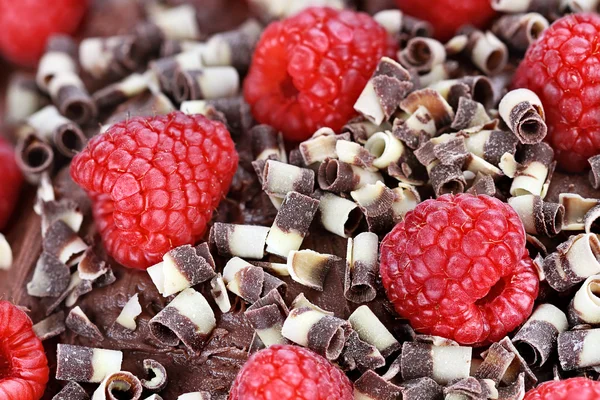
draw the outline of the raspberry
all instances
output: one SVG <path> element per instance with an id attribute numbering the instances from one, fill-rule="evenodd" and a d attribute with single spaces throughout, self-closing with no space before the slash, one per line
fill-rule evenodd
<path id="1" fill-rule="evenodd" d="M 202 237 L 215 209 L 227 192 L 237 167 L 238 156 L 229 133 L 223 124 L 209 120 L 201 115 L 186 115 L 180 112 L 154 117 L 137 117 L 115 124 L 106 132 L 93 138 L 84 150 L 72 160 L 71 173 L 73 180 L 86 190 L 94 202 L 93 208 L 96 223 L 108 253 L 118 262 L 129 267 L 144 269 L 158 262 L 169 249 L 186 244 L 192 244 Z"/>
<path id="2" fill-rule="evenodd" d="M 345 374 L 324 358 L 309 350 L 300 347 L 288 345 L 273 345 L 254 354 L 246 363 L 237 376 L 230 391 L 229 400 L 265 400 L 269 399 L 286 400 L 350 400 L 354 399 L 352 384 Z"/>
<path id="3" fill-rule="evenodd" d="M 458 29 L 465 25 L 471 25 L 481 28 L 485 28 L 495 16 L 496 12 L 492 9 L 490 0 L 439 0 L 429 3 L 424 3 L 420 0 L 396 0 L 399 7 L 404 13 L 431 23 L 434 29 L 434 36 L 438 39 L 444 41 L 448 40 L 454 36 Z"/>
<path id="4" fill-rule="evenodd" d="M 600 399 L 600 382 L 581 377 L 577 377 L 559 381 L 548 381 L 533 389 L 526 393 L 524 400 L 595 400 Z"/>
<path id="5" fill-rule="evenodd" d="M 548 128 L 547 142 L 554 148 L 558 164 L 562 169 L 572 172 L 580 172 L 588 167 L 587 158 L 600 153 L 600 57 L 598 51 L 600 32 L 600 16 L 596 14 L 577 14 L 564 17 L 558 20 L 529 48 L 514 77 L 513 84 L 515 88 L 529 88 L 539 96 L 544 106 Z"/>
<path id="6" fill-rule="evenodd" d="M 283 133 L 288 140 L 300 141 L 309 137 L 319 128 L 327 126 L 337 131 L 355 114 L 353 106 L 387 48 L 388 36 L 384 29 L 367 14 L 344 10 L 340 11 L 328 8 L 310 8 L 290 18 L 270 24 L 264 32 L 256 48 L 251 67 L 244 86 L 244 95 L 251 107 L 255 118 L 261 123 L 272 125 Z"/>
<path id="7" fill-rule="evenodd" d="M 0 162 L 2 173 L 0 176 L 0 231 L 6 227 L 18 200 L 23 179 L 21 172 L 16 163 L 13 149 L 5 140 L 0 137 Z"/>
<path id="8" fill-rule="evenodd" d="M 47 360 L 42 343 L 34 333 L 32 327 L 32 322 L 26 314 L 8 301 L 0 301 L 0 398 L 4 400 L 39 400 L 43 395 L 49 375 Z"/>
<path id="9" fill-rule="evenodd" d="M 483 195 L 443 195 L 435 200 L 428 200 L 421 203 L 383 239 L 381 246 L 381 275 L 388 297 L 400 315 L 409 320 L 416 330 L 449 338 L 466 345 L 483 345 L 499 340 L 518 326 L 530 315 L 538 291 L 539 281 L 531 260 L 525 248 L 526 241 L 524 227 L 516 212 L 509 206 L 497 199 Z"/>
<path id="10" fill-rule="evenodd" d="M 88 0 L 55 0 L 51 1 L 39 0 L 0 0 L 0 24 L 2 28 L 0 32 L 0 53 L 12 62 L 26 66 L 33 66 L 42 54 L 49 36 L 56 33 L 73 34 L 83 18 L 88 5 Z"/>

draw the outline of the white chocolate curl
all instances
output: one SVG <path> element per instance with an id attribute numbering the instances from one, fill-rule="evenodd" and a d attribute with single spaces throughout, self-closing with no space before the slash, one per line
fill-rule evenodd
<path id="1" fill-rule="evenodd" d="M 134 331 L 137 327 L 135 319 L 141 314 L 142 310 L 140 303 L 139 304 L 138 294 L 136 293 L 130 298 L 123 308 L 116 321 L 120 325 L 132 331 Z"/>
<path id="2" fill-rule="evenodd" d="M 580 320 L 585 323 L 595 325 L 600 324 L 600 275 L 594 275 L 589 277 L 588 277 L 581 287 L 574 296 L 573 303 L 573 308 Z"/>

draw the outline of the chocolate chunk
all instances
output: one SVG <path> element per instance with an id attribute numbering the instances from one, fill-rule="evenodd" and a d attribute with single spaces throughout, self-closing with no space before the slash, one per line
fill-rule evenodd
<path id="1" fill-rule="evenodd" d="M 70 380 L 78 382 L 88 382 L 99 383 L 107 376 L 120 370 L 123 356 L 122 351 L 109 350 L 70 345 L 66 344 L 58 344 L 57 349 L 57 362 L 56 379 L 61 380 Z"/>
<path id="2" fill-rule="evenodd" d="M 221 312 L 226 313 L 231 310 L 231 303 L 229 297 L 227 293 L 227 288 L 221 274 L 217 274 L 211 281 L 211 294 Z"/>
<path id="3" fill-rule="evenodd" d="M 27 292 L 30 296 L 41 297 L 55 297 L 60 295 L 66 290 L 69 285 L 71 275 L 69 267 L 51 253 L 43 252 L 37 262 L 32 279 L 27 285 Z"/>
<path id="4" fill-rule="evenodd" d="M 141 379 L 141 385 L 145 388 L 152 391 L 159 391 L 163 390 L 166 386 L 168 382 L 167 372 L 164 366 L 157 361 L 150 359 L 144 359 L 143 362 L 143 366 L 148 376 L 148 379 Z"/>
<path id="5" fill-rule="evenodd" d="M 344 283 L 344 296 L 348 300 L 359 304 L 372 301 L 376 296 L 376 280 L 378 272 L 378 238 L 376 234 L 369 232 L 362 232 L 353 239 L 349 237 L 348 242 L 346 262 L 346 269 Z"/>
<path id="6" fill-rule="evenodd" d="M 61 334 L 66 330 L 65 320 L 65 316 L 64 311 L 60 311 L 52 315 L 33 325 L 33 330 L 37 337 L 42 341 L 52 338 Z"/>
<path id="7" fill-rule="evenodd" d="M 70 261 L 73 256 L 83 253 L 88 247 L 86 243 L 80 238 L 72 228 L 61 220 L 57 220 L 49 227 L 43 240 L 43 247 L 44 251 L 60 260 L 61 262 L 66 263 Z"/>
<path id="8" fill-rule="evenodd" d="M 89 397 L 87 393 L 78 383 L 74 382 L 69 382 L 64 388 L 51 399 L 54 400 L 89 400 Z"/>
<path id="9" fill-rule="evenodd" d="M 95 324 L 91 322 L 87 316 L 79 306 L 77 306 L 70 311 L 66 319 L 65 323 L 68 328 L 72 331 L 78 335 L 83 336 L 94 339 L 101 342 L 104 338 L 102 334 L 98 328 Z"/>

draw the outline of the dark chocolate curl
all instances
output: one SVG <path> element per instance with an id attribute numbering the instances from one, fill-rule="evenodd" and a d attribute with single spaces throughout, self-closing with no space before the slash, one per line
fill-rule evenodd
<path id="1" fill-rule="evenodd" d="M 285 320 L 290 313 L 280 293 L 276 290 L 271 290 L 267 295 L 261 298 L 249 307 L 244 314 L 260 339 L 265 346 L 270 346 L 274 344 L 286 344 L 289 342 L 282 335 L 281 331 Z"/>
<path id="2" fill-rule="evenodd" d="M 361 340 L 357 332 L 355 331 L 351 331 L 346 340 L 344 348 L 338 362 L 344 370 L 352 370 L 359 369 L 360 371 L 373 370 L 377 369 L 385 365 L 385 359 L 377 349 L 376 347 Z"/>
<path id="3" fill-rule="evenodd" d="M 49 90 L 53 102 L 60 111 L 61 114 L 78 124 L 83 124 L 88 123 L 96 117 L 97 113 L 96 105 L 84 86 L 79 77 L 74 73 L 66 73 L 64 74 L 57 74 L 52 80 L 49 85 Z"/>
<path id="4" fill-rule="evenodd" d="M 144 359 L 143 362 L 143 366 L 148 375 L 149 379 L 141 379 L 141 385 L 145 388 L 152 391 L 160 391 L 164 389 L 168 383 L 168 379 L 166 370 L 164 366 L 158 362 L 152 359 Z"/>
<path id="5" fill-rule="evenodd" d="M 432 167 L 429 173 L 430 177 L 430 181 L 437 196 L 440 196 L 444 194 L 451 193 L 455 194 L 464 192 L 466 185 L 466 181 L 460 167 L 456 165 L 446 165 L 441 163 Z"/>
<path id="6" fill-rule="evenodd" d="M 89 400 L 89 396 L 85 390 L 77 383 L 72 381 L 62 388 L 60 392 L 55 395 L 51 400 Z"/>
<path id="7" fill-rule="evenodd" d="M 19 139 L 15 153 L 15 160 L 27 180 L 32 183 L 37 183 L 40 179 L 41 175 L 51 169 L 54 162 L 54 151 L 50 145 L 32 133 L 23 139 Z"/>
<path id="8" fill-rule="evenodd" d="M 413 379 L 403 382 L 400 386 L 403 400 L 439 400 L 443 394 L 443 388 L 431 378 L 424 377 L 422 378 Z"/>
<path id="9" fill-rule="evenodd" d="M 498 19 L 492 27 L 492 32 L 496 35 L 512 49 L 517 51 L 523 53 L 527 50 L 530 44 L 534 42 L 549 25 L 548 20 L 543 16 L 537 13 L 526 13 L 522 14 L 505 15 Z"/>
<path id="10" fill-rule="evenodd" d="M 347 300 L 360 304 L 372 301 L 376 296 L 376 281 L 378 265 L 378 239 L 377 235 L 371 232 L 362 232 L 353 239 L 348 239 L 347 255 L 346 260 L 346 269 L 344 283 L 344 295 Z"/>
<path id="11" fill-rule="evenodd" d="M 533 92 L 527 89 L 516 89 L 506 94 L 502 99 L 499 105 L 499 114 L 511 130 L 523 144 L 535 144 L 541 142 L 547 134 L 547 127 L 545 121 L 545 115 L 542 103 L 538 96 Z"/>
<path id="12" fill-rule="evenodd" d="M 493 343 L 485 353 L 483 361 L 477 369 L 474 375 L 475 378 L 482 379 L 490 379 L 497 384 L 499 384 L 502 378 L 508 369 L 516 355 L 510 352 L 498 343 Z"/>
<path id="13" fill-rule="evenodd" d="M 402 396 L 402 392 L 401 388 L 385 380 L 372 370 L 367 370 L 354 384 L 355 399 L 368 400 L 396 400 L 400 398 L 407 398 Z"/>
<path id="14" fill-rule="evenodd" d="M 526 232 L 531 234 L 552 237 L 558 234 L 562 229 L 563 221 L 565 212 L 565 208 L 561 204 L 544 202 L 540 196 L 524 195 L 523 196 L 513 197 L 508 200 L 508 204 L 515 210 L 523 222 Z"/>
<path id="15" fill-rule="evenodd" d="M 79 306 L 77 306 L 70 311 L 66 319 L 65 323 L 68 328 L 72 331 L 78 335 L 94 339 L 94 340 L 101 341 L 104 339 L 103 335 L 95 324 L 91 322 L 87 316 Z"/>
<path id="16" fill-rule="evenodd" d="M 590 163 L 591 169 L 589 175 L 590 182 L 593 188 L 596 189 L 600 188 L 600 155 L 597 155 L 592 157 L 588 159 L 589 165 Z"/>

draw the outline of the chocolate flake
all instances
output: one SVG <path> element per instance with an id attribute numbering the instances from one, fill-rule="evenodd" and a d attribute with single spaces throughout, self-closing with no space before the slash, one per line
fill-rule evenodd
<path id="1" fill-rule="evenodd" d="M 385 360 L 377 348 L 361 340 L 356 331 L 351 331 L 349 335 L 347 336 L 344 348 L 337 362 L 341 365 L 343 370 L 352 370 L 359 369 L 360 371 L 373 370 L 377 369 L 385 365 Z"/>
<path id="2" fill-rule="evenodd" d="M 228 295 L 226 286 L 222 276 L 219 272 L 212 279 L 210 283 L 211 285 L 211 294 L 221 312 L 226 313 L 231 310 L 231 303 Z"/>
<path id="3" fill-rule="evenodd" d="M 91 322 L 87 316 L 79 306 L 77 306 L 70 311 L 66 319 L 65 323 L 68 328 L 72 331 L 78 335 L 101 341 L 104 339 L 103 335 L 95 324 Z"/>
<path id="4" fill-rule="evenodd" d="M 499 105 L 499 111 L 500 115 L 510 129 L 517 137 L 522 144 L 535 144 L 541 142 L 547 134 L 547 127 L 545 123 L 545 115 L 542 103 L 538 96 L 533 92 L 527 89 L 516 89 L 506 94 L 502 99 Z"/>
<path id="5" fill-rule="evenodd" d="M 490 122 L 491 120 L 482 104 L 474 101 L 466 97 L 459 97 L 456 114 L 452 123 L 451 128 L 455 130 L 461 130 L 484 125 Z"/>
<path id="6" fill-rule="evenodd" d="M 569 306 L 569 320 L 571 325 L 586 324 L 596 325 L 600 324 L 600 275 L 594 275 L 587 278 L 586 280 L 576 293 L 572 301 Z"/>
<path id="7" fill-rule="evenodd" d="M 404 381 L 400 386 L 403 400 L 438 400 L 443 394 L 443 390 L 441 386 L 431 378 L 425 377 L 421 378 Z"/>
<path id="8" fill-rule="evenodd" d="M 563 205 L 565 212 L 563 230 L 567 231 L 578 230 L 584 230 L 586 226 L 586 217 L 596 206 L 600 204 L 600 200 L 593 198 L 584 198 L 577 194 L 571 193 L 559 193 L 559 204 Z M 587 221 L 591 224 L 592 219 L 588 219 Z M 589 214 L 590 218 L 596 212 Z M 589 233 L 587 229 L 585 233 Z"/>
<path id="9" fill-rule="evenodd" d="M 121 311 L 115 322 L 115 323 L 120 325 L 126 329 L 133 331 L 137 328 L 136 322 L 136 318 L 142 313 L 142 309 L 139 301 L 139 297 L 137 293 L 129 299 Z"/>
<path id="10" fill-rule="evenodd" d="M 93 246 L 90 246 L 84 253 L 82 258 L 78 264 L 77 269 L 80 278 L 86 280 L 90 280 L 94 281 L 107 273 L 109 267 L 106 262 L 97 255 L 95 250 Z"/>
<path id="11" fill-rule="evenodd" d="M 164 366 L 157 361 L 150 359 L 144 359 L 143 362 L 143 366 L 148 376 L 148 379 L 141 379 L 141 385 L 145 388 L 152 391 L 159 391 L 163 390 L 166 386 L 168 382 L 167 372 Z"/>
<path id="12" fill-rule="evenodd" d="M 74 232 L 78 232 L 83 221 L 83 214 L 78 205 L 75 201 L 68 199 L 63 199 L 59 201 L 54 201 L 42 202 L 41 212 L 42 220 L 42 235 L 45 236 L 48 229 L 54 222 L 59 220 L 62 221 L 70 227 Z"/>
<path id="13" fill-rule="evenodd" d="M 89 400 L 89 396 L 85 390 L 76 382 L 70 382 L 62 388 L 60 392 L 55 395 L 51 400 Z"/>
<path id="14" fill-rule="evenodd" d="M 223 277 L 224 281 L 227 285 L 227 289 L 239 296 L 249 303 L 253 303 L 259 300 L 263 296 L 267 294 L 272 289 L 279 289 L 284 291 L 286 287 L 285 283 L 279 279 L 269 274 L 259 267 L 257 267 L 237 257 L 234 257 L 228 261 L 223 271 Z"/>
<path id="15" fill-rule="evenodd" d="M 88 247 L 86 243 L 81 239 L 71 227 L 61 220 L 57 220 L 49 227 L 43 240 L 43 251 L 54 256 L 62 262 L 66 263 L 74 256 L 84 252 Z"/>
<path id="16" fill-rule="evenodd" d="M 327 254 L 323 254 L 310 250 L 301 250 L 299 251 L 290 251 L 288 258 L 288 269 L 293 280 L 303 285 L 319 291 L 323 291 L 325 280 L 329 271 L 334 265 L 342 262 L 342 259 L 334 255 Z"/>
<path id="17" fill-rule="evenodd" d="M 123 356 L 121 351 L 94 348 L 64 344 L 58 344 L 57 349 L 57 362 L 56 379 L 61 380 L 69 380 L 79 382 L 86 382 L 99 383 L 107 376 L 120 370 Z"/>
<path id="18" fill-rule="evenodd" d="M 515 354 L 510 352 L 498 343 L 493 343 L 485 353 L 483 362 L 479 365 L 473 377 L 480 379 L 490 379 L 498 385 L 515 357 Z"/>
<path id="19" fill-rule="evenodd" d="M 68 288 L 71 276 L 69 267 L 51 253 L 43 252 L 37 262 L 32 279 L 27 285 L 27 292 L 30 296 L 41 297 L 55 297 L 60 295 Z"/>
<path id="20" fill-rule="evenodd" d="M 65 316 L 64 311 L 60 311 L 52 315 L 33 325 L 33 330 L 37 337 L 42 341 L 55 337 L 63 333 L 66 329 L 65 320 Z"/>
<path id="21" fill-rule="evenodd" d="M 467 192 L 474 195 L 478 195 L 482 194 L 494 197 L 496 193 L 496 189 L 494 181 L 492 177 L 488 175 L 485 175 L 480 172 L 478 172 L 475 178 Z"/>
<path id="22" fill-rule="evenodd" d="M 344 295 L 347 300 L 360 304 L 372 301 L 376 296 L 376 280 L 378 272 L 378 239 L 377 235 L 371 232 L 362 232 L 353 239 L 349 237 L 348 241 L 344 285 Z"/>

